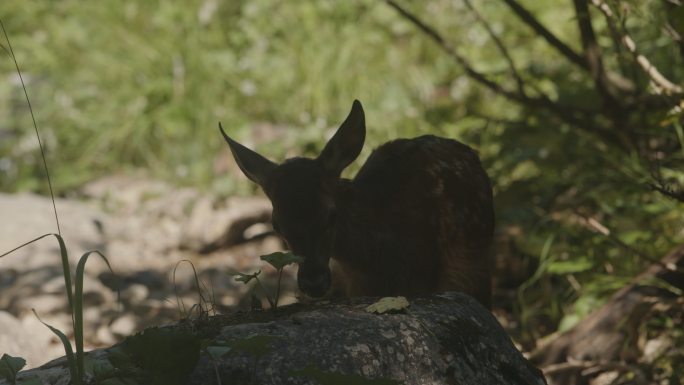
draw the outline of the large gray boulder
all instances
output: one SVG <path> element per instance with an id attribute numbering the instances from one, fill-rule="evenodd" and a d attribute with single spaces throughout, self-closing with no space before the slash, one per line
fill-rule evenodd
<path id="1" fill-rule="evenodd" d="M 367 306 L 375 302 L 378 298 L 359 298 L 332 302 L 324 301 L 286 306 L 275 311 L 257 311 L 226 316 L 209 317 L 165 327 L 149 329 L 111 348 L 90 353 L 98 383 L 153 384 L 352 384 L 487 384 L 516 384 L 541 385 L 545 383 L 542 374 L 521 355 L 491 313 L 468 296 L 456 292 L 424 298 L 412 299 L 408 307 L 391 313 L 379 314 L 367 312 Z M 44 384 L 68 384 L 67 364 L 62 358 L 43 367 L 21 373 L 21 378 L 45 378 Z M 95 383 L 93 375 L 89 373 L 90 383 Z"/>

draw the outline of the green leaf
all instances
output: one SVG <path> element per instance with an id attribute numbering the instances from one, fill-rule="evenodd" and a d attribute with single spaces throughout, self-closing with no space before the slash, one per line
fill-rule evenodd
<path id="1" fill-rule="evenodd" d="M 261 270 L 258 271 L 252 274 L 236 273 L 231 274 L 235 279 L 237 281 L 245 283 L 245 284 L 249 282 L 253 279 L 256 279 L 257 277 L 261 272 Z"/>
<path id="2" fill-rule="evenodd" d="M 384 297 L 380 299 L 376 302 L 368 306 L 365 310 L 370 313 L 374 313 L 381 314 L 400 311 L 405 309 L 409 306 L 409 302 L 406 298 L 402 296 L 396 297 Z"/>
<path id="3" fill-rule="evenodd" d="M 218 359 L 227 353 L 232 350 L 232 348 L 228 346 L 208 346 L 206 349 L 207 353 L 211 356 L 212 359 L 216 360 Z"/>
<path id="4" fill-rule="evenodd" d="M 289 252 L 275 252 L 270 254 L 260 256 L 260 259 L 267 262 L 271 265 L 276 269 L 279 270 L 283 268 L 288 265 L 295 263 L 301 263 L 304 259 Z"/>
<path id="5" fill-rule="evenodd" d="M 397 385 L 402 384 L 402 382 L 395 380 L 383 378 L 370 379 L 356 374 L 347 374 L 324 371 L 313 366 L 308 366 L 300 370 L 292 370 L 288 372 L 289 375 L 294 376 L 304 376 L 315 380 L 321 385 Z"/>
<path id="6" fill-rule="evenodd" d="M 580 258 L 580 259 L 561 261 L 554 261 L 549 263 L 548 268 L 548 273 L 560 275 L 570 274 L 575 273 L 586 271 L 590 269 L 594 266 L 593 262 L 586 258 Z"/>
<path id="7" fill-rule="evenodd" d="M 96 250 L 84 253 L 79 260 L 76 268 L 75 287 L 73 302 L 74 336 L 76 351 L 75 357 L 78 372 L 81 377 L 77 383 L 81 383 L 85 372 L 84 365 L 84 349 L 83 332 L 84 328 L 83 323 L 83 286 L 85 266 L 90 255 L 95 254 L 101 257 L 111 272 L 113 272 L 108 260 L 103 254 Z"/>
<path id="8" fill-rule="evenodd" d="M 72 346 L 69 340 L 64 333 L 50 325 L 42 321 L 34 309 L 32 309 L 33 313 L 40 322 L 47 327 L 59 338 L 63 345 L 65 351 L 72 383 L 76 385 L 82 384 L 82 378 L 79 373 L 77 365 Z"/>
<path id="9" fill-rule="evenodd" d="M 16 375 L 26 364 L 26 360 L 21 357 L 15 357 L 4 353 L 0 360 L 0 377 L 12 382 L 16 379 Z"/>
<path id="10" fill-rule="evenodd" d="M 668 15 L 670 19 L 670 24 L 680 35 L 684 35 L 684 7 L 680 6 L 672 7 L 672 8 Z"/>
<path id="11" fill-rule="evenodd" d="M 60 251 L 60 255 L 62 263 L 63 275 L 66 289 L 66 293 L 69 307 L 73 311 L 74 307 L 73 300 L 73 289 L 71 279 L 71 274 L 68 256 L 68 254 L 65 243 L 61 235 L 57 234 L 52 234 L 57 238 L 59 245 Z M 73 312 L 72 315 L 73 318 Z"/>
<path id="12" fill-rule="evenodd" d="M 621 233 L 619 237 L 625 244 L 632 245 L 637 244 L 642 241 L 648 240 L 651 235 L 649 232 L 640 230 L 634 230 Z"/>

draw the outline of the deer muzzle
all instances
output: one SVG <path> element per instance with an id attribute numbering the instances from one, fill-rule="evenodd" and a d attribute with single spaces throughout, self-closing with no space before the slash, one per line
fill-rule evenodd
<path id="1" fill-rule="evenodd" d="M 297 277 L 299 289 L 306 294 L 312 297 L 321 297 L 328 291 L 331 285 L 331 274 L 330 269 L 326 266 L 308 266 L 305 264 L 300 264 Z"/>

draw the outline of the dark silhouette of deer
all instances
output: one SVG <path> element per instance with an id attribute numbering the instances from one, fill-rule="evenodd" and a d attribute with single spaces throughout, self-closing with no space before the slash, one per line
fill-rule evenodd
<path id="1" fill-rule="evenodd" d="M 273 229 L 281 235 L 294 253 L 305 258 L 300 264 L 297 277 L 299 289 L 309 296 L 360 296 L 421 295 L 450 290 L 462 291 L 472 296 L 489 308 L 491 299 L 489 255 L 488 250 L 493 237 L 494 217 L 490 183 L 475 151 L 458 141 L 427 135 L 412 139 L 400 139 L 388 142 L 376 149 L 353 179 L 341 179 L 340 174 L 361 152 L 365 138 L 365 118 L 361 103 L 354 100 L 352 111 L 316 159 L 298 157 L 276 164 L 233 140 L 220 128 L 239 167 L 246 176 L 261 187 L 273 205 Z"/>

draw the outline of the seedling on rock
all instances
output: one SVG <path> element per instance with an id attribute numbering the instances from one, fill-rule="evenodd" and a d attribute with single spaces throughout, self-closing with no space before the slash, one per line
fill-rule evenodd
<path id="1" fill-rule="evenodd" d="M 281 284 L 283 269 L 290 264 L 299 263 L 303 261 L 303 258 L 295 255 L 290 252 L 276 252 L 269 254 L 260 256 L 260 259 L 267 262 L 277 270 L 278 274 L 278 278 L 276 292 L 274 299 L 271 298 L 265 289 L 258 277 L 262 271 L 260 270 L 252 274 L 238 273 L 234 273 L 235 280 L 246 284 L 254 279 L 264 294 L 272 309 L 277 309 L 279 299 L 281 290 Z"/>

